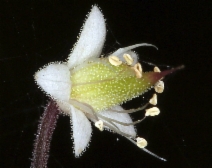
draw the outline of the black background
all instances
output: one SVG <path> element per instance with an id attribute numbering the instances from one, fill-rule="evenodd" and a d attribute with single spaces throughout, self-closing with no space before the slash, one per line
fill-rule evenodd
<path id="1" fill-rule="evenodd" d="M 52 141 L 48 168 L 87 167 L 211 167 L 212 150 L 211 139 L 212 116 L 211 99 L 211 67 L 212 63 L 211 54 L 211 29 L 210 25 L 212 17 L 209 8 L 211 4 L 201 1 L 201 3 L 181 2 L 173 1 L 169 2 L 129 1 L 70 1 L 47 0 L 37 1 L 22 1 L 2 0 L 0 4 L 0 85 L 0 113 L 1 117 L 0 150 L 0 167 L 8 168 L 17 167 L 29 167 L 32 155 L 33 143 L 37 129 L 38 121 L 43 112 L 43 108 L 46 104 L 48 99 L 35 84 L 33 74 L 41 67 L 49 62 L 65 60 L 77 38 L 86 14 L 90 11 L 92 5 L 97 4 L 101 8 L 106 19 L 107 27 L 107 39 L 103 53 L 105 54 L 113 51 L 118 48 L 142 42 L 152 43 L 159 47 L 158 51 L 152 48 L 142 48 L 136 49 L 140 56 L 140 60 L 154 63 L 163 68 L 165 64 L 171 67 L 183 64 L 187 67 L 183 70 L 171 75 L 165 79 L 165 92 L 159 96 L 159 102 L 158 106 L 161 110 L 161 114 L 154 118 L 149 118 L 137 126 L 138 133 L 149 142 L 148 149 L 162 157 L 166 158 L 168 162 L 163 162 L 140 150 L 124 138 L 106 131 L 101 132 L 94 128 L 92 137 L 88 150 L 79 158 L 75 158 L 73 153 L 69 117 L 60 116 Z M 138 106 L 140 99 L 124 106 L 128 108 Z"/>

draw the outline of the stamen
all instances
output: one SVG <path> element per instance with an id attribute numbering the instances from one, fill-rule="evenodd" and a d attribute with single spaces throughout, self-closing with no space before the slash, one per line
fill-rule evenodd
<path id="1" fill-rule="evenodd" d="M 157 104 L 157 94 L 153 94 L 153 96 L 149 101 L 150 104 L 155 105 Z"/>
<path id="2" fill-rule="evenodd" d="M 104 121 L 100 120 L 96 122 L 95 121 L 95 126 L 101 131 L 103 131 L 103 122 Z"/>
<path id="3" fill-rule="evenodd" d="M 70 99 L 69 102 L 71 104 L 82 111 L 83 111 L 86 116 L 94 122 L 99 120 L 93 108 L 89 105 L 85 103 L 83 103 L 73 99 Z"/>
<path id="4" fill-rule="evenodd" d="M 113 126 L 108 124 L 109 123 L 104 122 L 104 125 L 110 129 L 111 130 L 125 137 L 130 139 L 131 137 L 132 139 L 132 135 L 127 134 L 119 130 L 121 129 L 118 128 Z"/>
<path id="5" fill-rule="evenodd" d="M 140 63 L 136 63 L 133 68 L 133 69 L 135 72 L 137 78 L 141 78 L 142 76 L 142 68 Z"/>
<path id="6" fill-rule="evenodd" d="M 124 54 L 123 56 L 125 60 L 127 63 L 127 65 L 132 65 L 133 61 L 133 58 L 128 54 Z"/>
<path id="7" fill-rule="evenodd" d="M 103 116 L 98 113 L 95 113 L 95 112 L 92 107 L 91 107 L 87 104 L 79 102 L 76 100 L 72 99 L 71 98 L 70 103 L 73 105 L 83 111 L 87 118 L 94 122 L 95 122 L 95 127 L 97 122 L 98 125 L 98 121 L 102 121 L 97 118 L 99 117 L 103 119 L 109 123 L 110 124 L 108 124 L 104 122 L 104 124 L 102 126 L 102 131 L 105 124 L 105 126 L 106 126 L 113 131 L 118 133 L 119 134 L 123 136 L 129 137 L 133 137 L 131 135 L 121 132 L 117 126 L 114 123 L 113 124 L 111 119 Z M 96 127 L 99 128 L 101 130 L 99 127 L 100 126 Z M 116 121 L 115 119 L 114 122 Z M 119 124 L 121 124 L 120 122 Z M 101 127 L 101 124 L 100 125 Z"/>
<path id="8" fill-rule="evenodd" d="M 162 93 L 164 90 L 164 82 L 162 81 L 158 81 L 154 88 L 157 93 Z"/>
<path id="9" fill-rule="evenodd" d="M 145 148 L 141 149 L 143 150 L 149 154 L 163 161 L 167 161 L 167 160 L 161 157 L 160 157 L 157 155 L 153 153 Z"/>
<path id="10" fill-rule="evenodd" d="M 137 145 L 139 148 L 143 148 L 147 146 L 147 141 L 143 138 L 138 137 L 136 140 L 137 140 Z"/>
<path id="11" fill-rule="evenodd" d="M 124 110 L 120 111 L 116 110 L 111 110 L 111 111 L 119 113 L 132 113 L 140 111 L 146 108 L 149 104 L 150 103 L 146 103 L 144 106 L 136 109 Z"/>
<path id="12" fill-rule="evenodd" d="M 167 161 L 167 160 L 161 157 L 160 157 L 157 155 L 153 153 L 145 148 L 140 148 L 149 154 L 155 157 L 156 158 L 157 158 L 163 161 Z M 125 137 L 135 145 L 137 146 L 137 143 L 130 138 L 127 137 Z"/>
<path id="13" fill-rule="evenodd" d="M 160 110 L 156 107 L 151 107 L 153 108 L 146 109 L 145 117 L 146 116 L 154 116 L 159 114 L 160 112 Z"/>
<path id="14" fill-rule="evenodd" d="M 140 63 L 136 63 L 134 66 L 135 70 L 136 68 L 141 74 L 142 72 L 142 68 Z"/>
<path id="15" fill-rule="evenodd" d="M 158 67 L 154 67 L 154 72 L 161 72 L 159 68 Z"/>
<path id="16" fill-rule="evenodd" d="M 121 62 L 117 56 L 109 56 L 109 61 L 112 65 L 117 66 L 121 65 L 122 64 L 122 60 Z"/>
<path id="17" fill-rule="evenodd" d="M 107 121 L 111 121 L 119 124 L 124 126 L 128 126 L 137 124 L 143 121 L 146 117 L 143 118 L 143 119 L 135 121 L 136 122 L 128 123 L 120 122 L 120 121 L 113 119 L 103 116 L 102 115 L 98 113 L 97 115 L 99 115 L 97 116 Z"/>
<path id="18" fill-rule="evenodd" d="M 142 76 L 142 75 L 136 68 L 135 70 L 134 68 L 135 72 L 137 78 L 141 78 Z"/>
<path id="19" fill-rule="evenodd" d="M 119 130 L 119 128 L 111 121 L 105 119 L 105 121 L 106 121 L 114 127 Z"/>

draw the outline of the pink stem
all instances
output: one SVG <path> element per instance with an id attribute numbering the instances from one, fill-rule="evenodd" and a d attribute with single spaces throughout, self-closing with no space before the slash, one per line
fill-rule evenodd
<path id="1" fill-rule="evenodd" d="M 59 111 L 56 103 L 52 100 L 50 100 L 40 120 L 40 123 L 38 127 L 38 131 L 36 137 L 35 144 L 34 142 L 33 158 L 31 164 L 31 168 L 46 168 L 49 156 L 50 143 L 51 141 L 53 132 L 56 126 L 57 120 L 59 115 Z"/>

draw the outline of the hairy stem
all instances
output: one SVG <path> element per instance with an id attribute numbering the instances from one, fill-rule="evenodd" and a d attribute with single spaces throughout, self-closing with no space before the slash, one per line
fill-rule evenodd
<path id="1" fill-rule="evenodd" d="M 53 132 L 56 126 L 56 123 L 59 115 L 59 111 L 56 103 L 52 100 L 50 100 L 40 120 L 37 133 L 36 138 L 34 145 L 33 156 L 31 164 L 31 168 L 46 168 L 49 156 L 50 143 L 51 141 Z"/>

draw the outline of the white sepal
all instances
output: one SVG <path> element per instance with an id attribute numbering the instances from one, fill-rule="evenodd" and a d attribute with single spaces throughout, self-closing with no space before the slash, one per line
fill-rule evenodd
<path id="1" fill-rule="evenodd" d="M 69 68 L 73 68 L 88 59 L 94 57 L 99 57 L 101 53 L 105 40 L 106 32 L 105 21 L 103 15 L 97 6 L 93 6 L 93 7 L 84 25 L 78 41 L 71 54 L 69 55 L 68 60 L 68 66 Z"/>
<path id="2" fill-rule="evenodd" d="M 84 113 L 77 109 L 72 106 L 71 107 L 71 119 L 73 132 L 74 146 L 74 152 L 76 157 L 79 157 L 88 145 L 89 142 L 91 137 L 92 130 L 90 121 L 87 118 L 84 114 Z"/>
<path id="3" fill-rule="evenodd" d="M 35 79 L 37 83 L 46 93 L 50 95 L 54 98 L 63 101 L 68 101 L 70 97 L 71 91 L 71 87 L 70 72 L 67 66 L 68 65 L 63 64 L 54 63 L 50 64 L 45 67 L 37 72 L 36 71 L 35 78 Z"/>

